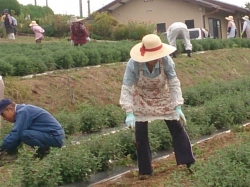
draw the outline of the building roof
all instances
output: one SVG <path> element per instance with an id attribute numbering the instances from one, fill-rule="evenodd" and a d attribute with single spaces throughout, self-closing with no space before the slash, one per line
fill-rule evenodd
<path id="1" fill-rule="evenodd" d="M 184 2 L 188 2 L 197 4 L 208 8 L 214 8 L 225 11 L 231 13 L 241 12 L 242 13 L 246 13 L 246 14 L 250 13 L 250 10 L 245 8 L 227 3 L 216 0 L 183 0 Z M 111 2 L 98 10 L 96 11 L 99 12 L 111 12 L 119 7 L 124 5 L 131 0 L 115 0 Z M 145 0 L 143 1 L 147 1 L 149 0 Z"/>

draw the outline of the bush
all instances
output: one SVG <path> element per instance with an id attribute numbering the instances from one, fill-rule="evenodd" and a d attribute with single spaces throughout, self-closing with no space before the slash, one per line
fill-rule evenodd
<path id="1" fill-rule="evenodd" d="M 55 117 L 60 123 L 62 126 L 64 130 L 66 135 L 72 135 L 80 131 L 80 117 L 78 113 L 69 113 L 64 111 L 60 111 L 62 112 L 56 114 Z"/>
<path id="2" fill-rule="evenodd" d="M 55 61 L 57 65 L 57 68 L 60 69 L 68 69 L 72 67 L 74 63 L 72 56 L 64 51 L 59 51 L 55 53 L 54 56 Z"/>
<path id="3" fill-rule="evenodd" d="M 14 74 L 14 69 L 13 65 L 12 65 L 9 63 L 1 59 L 0 62 L 0 75 L 4 76 L 8 76 L 8 75 L 10 76 Z"/>
<path id="4" fill-rule="evenodd" d="M 114 40 L 123 40 L 128 39 L 129 34 L 129 30 L 126 25 L 122 24 L 118 24 L 115 28 L 114 26 L 113 35 Z"/>
<path id="5" fill-rule="evenodd" d="M 41 26 L 45 31 L 44 35 L 47 36 L 51 37 L 54 36 L 55 32 L 55 30 L 53 26 L 51 25 L 41 25 Z"/>

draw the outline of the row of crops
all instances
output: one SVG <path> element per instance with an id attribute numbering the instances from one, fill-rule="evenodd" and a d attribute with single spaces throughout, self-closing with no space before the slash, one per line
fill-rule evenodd
<path id="1" fill-rule="evenodd" d="M 82 180 L 86 181 L 90 179 L 90 175 L 102 171 L 107 171 L 119 165 L 128 165 L 132 163 L 136 160 L 135 148 L 132 142 L 131 132 L 127 129 L 122 127 L 123 116 L 114 120 L 112 117 L 112 110 L 117 115 L 117 108 L 113 107 L 108 113 L 103 113 L 100 108 L 93 108 L 85 106 L 80 108 L 72 115 L 65 113 L 64 115 L 61 113 L 57 115 L 57 119 L 61 122 L 69 136 L 65 143 L 65 147 L 61 149 L 52 149 L 52 152 L 44 160 L 33 160 L 32 157 L 34 151 L 24 146 L 20 150 L 20 155 L 13 165 L 8 166 L 11 173 L 10 179 L 6 182 L 1 181 L 0 186 L 10 186 L 22 184 L 22 186 L 55 186 Z M 192 140 L 193 139 L 205 135 L 212 134 L 216 129 L 227 128 L 238 126 L 244 122 L 249 120 L 250 108 L 249 102 L 250 94 L 250 77 L 243 78 L 228 82 L 211 83 L 206 85 L 199 85 L 185 89 L 183 94 L 187 104 L 183 108 L 188 124 L 186 128 Z M 171 137 L 164 122 L 162 121 L 155 121 L 149 124 L 149 135 L 152 151 L 169 150 L 172 146 L 172 142 Z M 75 125 L 78 130 L 84 132 L 82 126 L 86 125 L 80 120 L 88 113 L 92 116 L 89 123 L 84 120 L 87 125 L 99 125 L 102 130 L 107 129 L 106 135 L 92 133 L 85 137 L 76 141 L 70 133 L 70 127 Z M 103 122 L 98 121 L 100 116 L 106 117 L 105 126 L 102 126 Z M 111 133 L 112 126 L 116 127 L 116 133 Z M 112 125 L 108 125 L 109 118 Z M 6 128 L 5 131 L 10 130 Z"/>
<path id="2" fill-rule="evenodd" d="M 22 76 L 30 74 L 41 73 L 54 70 L 88 66 L 108 63 L 123 62 L 127 61 L 130 57 L 129 52 L 131 48 L 136 42 L 129 41 L 125 40 L 126 41 L 110 42 L 89 42 L 87 45 L 76 47 L 71 46 L 64 41 L 38 45 L 36 44 L 20 44 L 16 43 L 5 45 L 7 44 L 0 44 L 0 74 L 3 76 Z M 236 38 L 231 39 L 214 39 L 192 40 L 193 48 L 193 52 L 199 51 L 214 50 L 226 48 L 250 48 L 250 41 L 246 39 Z M 185 51 L 181 40 L 177 42 L 178 52 L 182 53 Z"/>

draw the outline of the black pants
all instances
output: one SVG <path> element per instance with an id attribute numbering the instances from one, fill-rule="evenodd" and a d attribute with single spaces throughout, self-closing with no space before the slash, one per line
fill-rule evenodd
<path id="1" fill-rule="evenodd" d="M 186 131 L 180 122 L 181 121 L 173 120 L 165 120 L 166 123 L 169 129 L 173 142 L 173 146 L 175 154 L 177 165 L 186 164 L 191 163 L 195 161 L 193 154 L 189 137 Z M 138 162 L 139 174 L 143 175 L 146 174 L 152 174 L 153 170 L 151 164 L 152 159 L 151 152 L 149 144 L 148 135 L 148 122 L 136 122 L 135 132 L 137 147 L 137 156 Z"/>

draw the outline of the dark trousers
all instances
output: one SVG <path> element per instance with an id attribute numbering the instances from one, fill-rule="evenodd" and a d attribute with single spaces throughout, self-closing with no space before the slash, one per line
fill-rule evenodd
<path id="1" fill-rule="evenodd" d="M 172 136 L 173 144 L 174 151 L 177 164 L 178 165 L 191 163 L 195 161 L 193 154 L 189 137 L 186 131 L 180 122 L 181 121 L 173 120 L 165 120 L 171 135 Z M 137 158 L 138 162 L 139 174 L 143 175 L 146 174 L 152 174 L 153 170 L 151 164 L 152 159 L 151 152 L 149 144 L 148 135 L 148 122 L 136 122 L 135 131 L 136 140 L 137 146 Z"/>
<path id="2" fill-rule="evenodd" d="M 12 144 L 9 150 L 5 150 L 8 152 L 10 152 L 17 148 L 22 142 L 34 148 L 36 146 L 40 148 L 47 147 L 57 147 L 59 148 L 63 146 L 63 143 L 64 135 L 53 136 L 53 135 L 46 133 L 38 131 L 30 130 L 24 130 L 21 134 L 21 139 L 18 141 Z"/>

